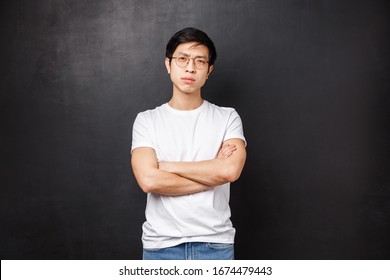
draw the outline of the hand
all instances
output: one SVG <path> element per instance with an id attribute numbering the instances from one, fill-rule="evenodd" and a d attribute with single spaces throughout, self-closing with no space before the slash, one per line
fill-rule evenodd
<path id="1" fill-rule="evenodd" d="M 237 148 L 234 144 L 230 144 L 226 143 L 225 144 L 224 143 L 218 152 L 216 159 L 222 159 L 230 157 L 237 149 Z"/>

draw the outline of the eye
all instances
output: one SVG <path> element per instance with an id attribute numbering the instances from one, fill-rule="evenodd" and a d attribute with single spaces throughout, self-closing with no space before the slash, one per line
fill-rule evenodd
<path id="1" fill-rule="evenodd" d="M 206 63 L 206 60 L 198 58 L 198 59 L 195 60 L 197 65 L 202 66 L 206 65 L 207 61 Z"/>
<path id="2" fill-rule="evenodd" d="M 179 56 L 178 58 L 177 56 L 177 61 L 182 63 L 187 62 L 188 58 L 183 56 Z"/>

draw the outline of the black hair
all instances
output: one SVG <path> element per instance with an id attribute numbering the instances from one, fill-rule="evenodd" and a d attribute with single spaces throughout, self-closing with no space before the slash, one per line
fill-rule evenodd
<path id="1" fill-rule="evenodd" d="M 195 42 L 199 44 L 199 45 L 203 45 L 207 47 L 209 51 L 209 66 L 214 65 L 217 55 L 216 50 L 214 44 L 211 40 L 206 33 L 198 29 L 192 27 L 188 27 L 181 30 L 174 34 L 167 44 L 166 49 L 166 57 L 171 60 L 174 52 L 179 44 L 184 43 L 191 42 Z"/>

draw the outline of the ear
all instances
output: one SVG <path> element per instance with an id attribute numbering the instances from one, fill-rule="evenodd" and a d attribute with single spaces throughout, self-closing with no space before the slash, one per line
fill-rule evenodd
<path id="1" fill-rule="evenodd" d="M 210 74 L 213 70 L 213 67 L 215 66 L 211 65 L 208 70 L 208 71 L 206 79 L 208 79 L 208 78 Z"/>
<path id="2" fill-rule="evenodd" d="M 170 62 L 170 61 L 167 57 L 165 60 L 165 64 L 168 74 L 170 74 L 171 67 Z"/>

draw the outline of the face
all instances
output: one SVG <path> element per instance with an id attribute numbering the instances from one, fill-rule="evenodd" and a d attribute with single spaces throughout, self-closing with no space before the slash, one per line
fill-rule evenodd
<path id="1" fill-rule="evenodd" d="M 176 63 L 175 59 L 172 59 L 170 63 L 168 58 L 166 58 L 165 63 L 167 70 L 170 75 L 174 87 L 174 91 L 178 91 L 182 93 L 188 94 L 195 93 L 200 93 L 200 89 L 205 83 L 209 75 L 213 69 L 213 66 L 206 65 L 204 69 L 200 70 L 195 67 L 193 59 L 190 60 L 187 66 L 183 67 L 179 67 Z M 185 43 L 179 44 L 174 53 L 173 57 L 181 56 L 185 56 L 190 58 L 204 58 L 207 62 L 209 59 L 209 52 L 207 47 L 203 45 L 199 45 L 194 42 Z"/>

